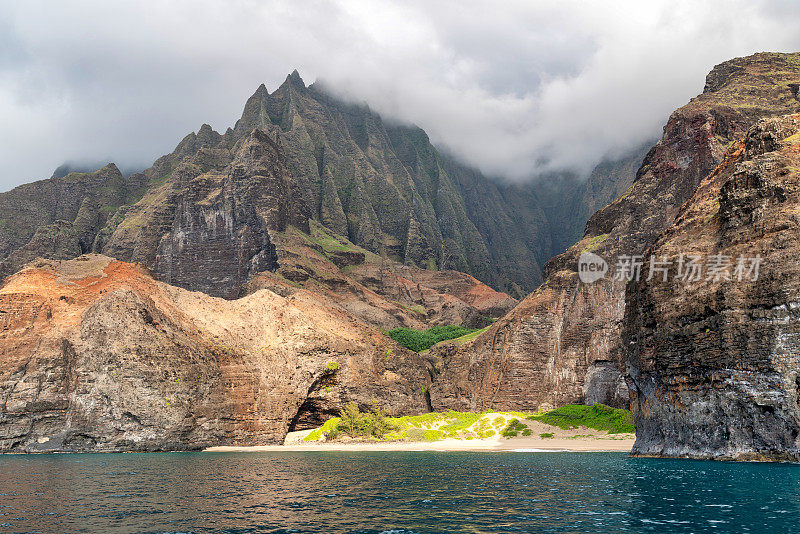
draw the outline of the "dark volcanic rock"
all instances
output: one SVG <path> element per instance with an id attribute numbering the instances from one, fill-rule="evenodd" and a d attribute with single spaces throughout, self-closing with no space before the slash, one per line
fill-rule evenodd
<path id="1" fill-rule="evenodd" d="M 724 163 L 702 183 L 691 200 L 682 209 L 676 221 L 651 248 L 647 255 L 677 259 L 680 254 L 708 259 L 716 256 L 725 259 L 725 270 L 718 276 L 706 270 L 696 282 L 675 282 L 677 265 L 666 283 L 659 278 L 631 285 L 628 289 L 623 338 L 632 386 L 632 405 L 638 436 L 632 453 L 639 455 L 732 459 L 800 460 L 800 313 L 800 265 L 796 260 L 800 247 L 800 115 L 762 121 L 748 132 L 745 142 L 734 145 Z M 758 255 L 761 259 L 757 279 L 750 273 L 737 274 L 738 257 L 744 258 L 747 270 Z"/>
<path id="2" fill-rule="evenodd" d="M 240 297 L 242 287 L 253 274 L 278 268 L 278 257 L 274 242 L 276 232 L 284 232 L 290 224 L 308 232 L 308 205 L 293 189 L 292 178 L 281 149 L 269 134 L 255 129 L 247 137 L 240 140 L 232 151 L 218 145 L 214 148 L 201 148 L 194 156 L 185 158 L 173 169 L 166 183 L 149 191 L 141 201 L 120 211 L 104 231 L 101 251 L 113 257 L 146 265 L 163 281 L 192 290 L 199 290 L 211 295 L 232 298 Z"/>
<path id="3" fill-rule="evenodd" d="M 628 401 L 622 376 L 624 372 L 620 344 L 620 326 L 624 311 L 625 283 L 606 278 L 589 285 L 579 282 L 577 264 L 580 254 L 588 250 L 606 259 L 613 269 L 619 255 L 641 255 L 673 221 L 681 205 L 691 197 L 701 181 L 721 163 L 729 147 L 761 118 L 796 112 L 800 107 L 790 86 L 800 80 L 800 54 L 758 54 L 720 64 L 710 73 L 705 92 L 671 115 L 664 129 L 664 137 L 649 151 L 631 189 L 589 219 L 583 239 L 564 253 L 546 264 L 544 284 L 472 343 L 442 354 L 442 371 L 431 391 L 434 408 L 489 409 L 536 409 L 545 404 L 557 405 L 600 398 L 613 399 L 612 404 L 626 405 Z M 606 362 L 617 364 L 617 380 L 610 380 Z M 605 367 L 604 380 L 593 379 L 597 365 Z"/>
<path id="4" fill-rule="evenodd" d="M 20 186 L 8 192 L 0 194 L 0 278 L 11 274 L 36 257 L 45 256 L 56 259 L 69 259 L 93 250 L 95 236 L 104 226 L 111 215 L 121 206 L 138 200 L 144 192 L 144 179 L 139 175 L 126 180 L 114 164 L 109 164 L 98 171 L 89 173 L 72 173 L 60 178 L 53 178 Z"/>

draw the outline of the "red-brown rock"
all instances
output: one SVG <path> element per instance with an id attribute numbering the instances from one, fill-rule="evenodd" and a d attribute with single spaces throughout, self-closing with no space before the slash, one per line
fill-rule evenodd
<path id="1" fill-rule="evenodd" d="M 95 255 L 62 262 L 41 260 L 6 280 L 0 291 L 0 451 L 118 451 L 187 450 L 222 444 L 246 445 L 280 443 L 289 429 L 306 428 L 337 412 L 345 402 L 354 401 L 366 408 L 373 399 L 393 414 L 427 412 L 425 392 L 431 380 L 425 362 L 369 325 L 339 310 L 328 308 L 311 293 L 301 290 L 285 298 L 265 289 L 232 302 L 156 282 L 140 267 Z"/>

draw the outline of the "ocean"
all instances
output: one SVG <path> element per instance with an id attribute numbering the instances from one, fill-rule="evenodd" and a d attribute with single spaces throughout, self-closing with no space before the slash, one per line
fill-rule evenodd
<path id="1" fill-rule="evenodd" d="M 800 465 L 714 462 L 631 458 L 622 453 L 476 452 L 323 452 L 0 455 L 0 532 L 296 533 L 329 532 L 406 534 L 452 532 L 489 533 L 740 532 L 800 533 Z"/>

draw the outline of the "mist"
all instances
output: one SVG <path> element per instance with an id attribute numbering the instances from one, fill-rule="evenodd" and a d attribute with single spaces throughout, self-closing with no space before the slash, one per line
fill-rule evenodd
<path id="1" fill-rule="evenodd" d="M 246 99 L 263 81 L 272 92 L 294 68 L 308 84 L 319 78 L 338 96 L 366 104 L 386 117 L 424 127 L 434 142 L 489 175 L 508 180 L 525 180 L 562 171 L 585 174 L 598 162 L 624 153 L 657 136 L 670 113 L 702 90 L 706 73 L 718 62 L 760 51 L 800 51 L 800 6 L 793 2 L 740 0 L 703 2 L 673 1 L 597 3 L 565 0 L 480 2 L 462 0 L 390 2 L 354 1 L 233 1 L 111 2 L 96 0 L 54 2 L 32 1 L 0 3 L 0 190 L 49 176 L 61 163 L 110 160 L 125 168 L 144 168 L 205 122 L 222 131 L 237 120 Z"/>

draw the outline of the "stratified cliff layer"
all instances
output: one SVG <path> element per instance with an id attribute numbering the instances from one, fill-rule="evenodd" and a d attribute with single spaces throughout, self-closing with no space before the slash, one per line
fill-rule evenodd
<path id="1" fill-rule="evenodd" d="M 714 68 L 708 76 L 703 93 L 673 113 L 665 127 L 662 139 L 649 151 L 630 190 L 590 218 L 583 239 L 565 253 L 548 261 L 543 285 L 471 344 L 441 351 L 440 374 L 431 391 L 434 408 L 479 409 L 536 409 L 543 405 L 579 402 L 621 405 L 628 403 L 620 345 L 620 331 L 624 310 L 625 282 L 606 278 L 589 285 L 580 282 L 577 271 L 578 257 L 588 250 L 607 260 L 612 270 L 621 255 L 641 255 L 673 221 L 681 205 L 691 197 L 702 179 L 719 165 L 730 146 L 761 118 L 799 111 L 800 54 L 761 54 L 728 61 Z"/>
<path id="2" fill-rule="evenodd" d="M 632 406 L 638 435 L 633 454 L 728 459 L 800 460 L 800 262 L 800 115 L 763 120 L 750 130 L 744 143 L 735 144 L 724 164 L 701 184 L 693 198 L 683 207 L 674 225 L 659 238 L 647 255 L 674 262 L 665 283 L 662 275 L 628 287 L 623 337 L 631 381 Z M 679 255 L 699 257 L 703 271 L 688 279 L 678 277 Z"/>
<path id="3" fill-rule="evenodd" d="M 366 408 L 373 400 L 394 414 L 421 413 L 428 410 L 425 393 L 431 379 L 425 362 L 372 327 L 339 310 L 328 308 L 309 292 L 299 290 L 286 298 L 264 289 L 232 302 L 156 282 L 138 266 L 90 254 L 66 262 L 40 260 L 5 281 L 0 295 L 0 451 L 141 451 L 198 449 L 213 445 L 281 443 L 287 431 L 317 425 L 352 400 Z"/>

